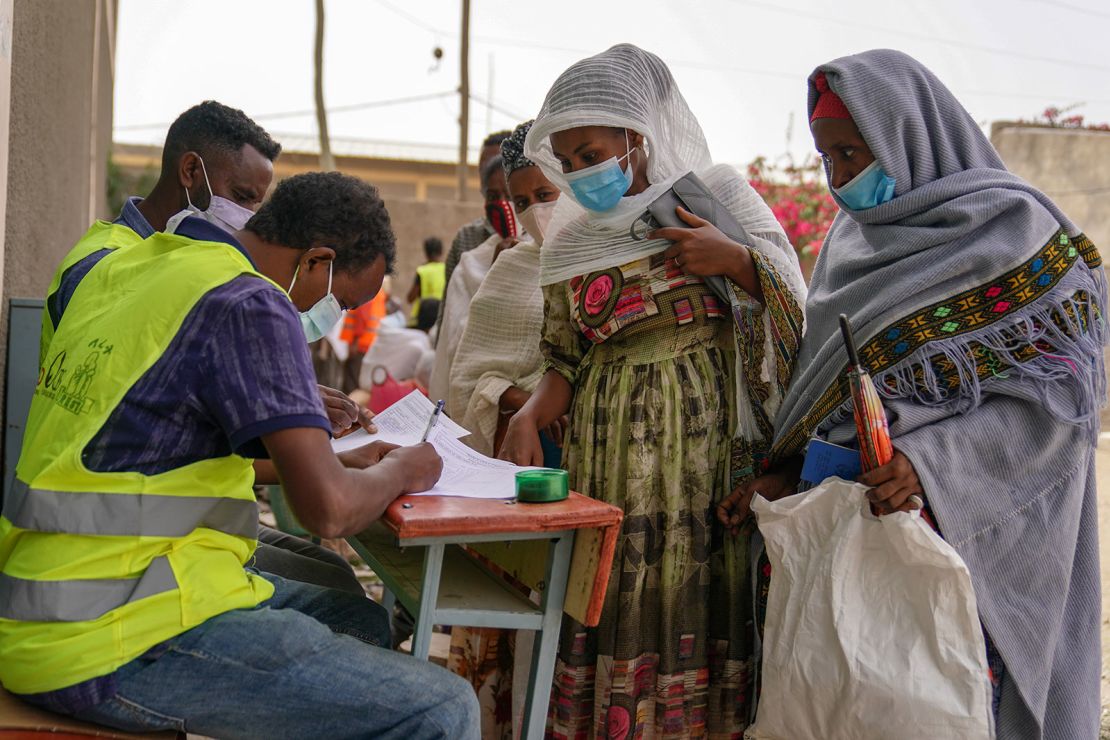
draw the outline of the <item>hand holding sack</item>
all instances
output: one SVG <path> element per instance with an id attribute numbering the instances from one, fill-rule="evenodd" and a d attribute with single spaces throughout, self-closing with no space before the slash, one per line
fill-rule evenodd
<path id="1" fill-rule="evenodd" d="M 952 738 L 989 740 L 994 734 L 985 644 L 968 569 L 957 553 L 914 512 L 875 517 L 870 511 L 866 486 L 833 478 L 804 494 L 770 502 L 757 495 L 753 504 L 772 569 L 764 636 L 761 693 L 755 722 L 744 737 L 761 740 L 800 740 L 897 738 L 901 740 Z"/>

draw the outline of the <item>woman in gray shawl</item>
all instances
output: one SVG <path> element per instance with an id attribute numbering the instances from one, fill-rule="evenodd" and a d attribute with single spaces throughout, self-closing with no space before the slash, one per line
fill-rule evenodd
<path id="1" fill-rule="evenodd" d="M 806 302 L 807 323 L 795 375 L 776 420 L 775 472 L 748 483 L 721 506 L 721 519 L 734 526 L 746 515 L 753 491 L 772 499 L 793 493 L 799 456 L 809 438 L 817 436 L 839 444 L 855 444 L 846 377 L 847 360 L 836 322 L 840 312 L 851 316 L 863 363 L 871 369 L 886 409 L 896 454 L 893 461 L 861 478 L 880 512 L 917 506 L 911 495 L 921 496 L 938 529 L 968 564 L 984 629 L 996 692 L 997 733 L 1000 738 L 1092 738 L 1098 736 L 1100 675 L 1100 606 L 1094 451 L 1104 396 L 1105 279 L 1097 249 L 1044 194 L 1008 171 L 975 122 L 944 85 L 920 63 L 898 51 L 876 50 L 822 64 L 809 79 L 811 127 L 840 210 L 820 252 Z"/>

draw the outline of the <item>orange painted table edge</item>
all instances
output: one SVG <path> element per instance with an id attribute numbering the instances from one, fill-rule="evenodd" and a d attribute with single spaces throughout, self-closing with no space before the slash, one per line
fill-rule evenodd
<path id="1" fill-rule="evenodd" d="M 537 504 L 523 503 L 497 499 L 477 499 L 456 497 L 405 495 L 395 500 L 381 517 L 381 522 L 393 532 L 402 545 L 406 540 L 483 534 L 551 532 L 582 529 L 598 529 L 602 535 L 598 555 L 598 564 L 584 622 L 588 626 L 596 626 L 600 618 L 623 515 L 619 508 L 571 491 L 565 501 Z"/>

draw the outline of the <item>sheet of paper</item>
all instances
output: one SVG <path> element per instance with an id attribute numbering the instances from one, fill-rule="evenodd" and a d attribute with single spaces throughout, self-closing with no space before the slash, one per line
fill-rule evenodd
<path id="1" fill-rule="evenodd" d="M 337 453 L 352 449 L 380 440 L 404 446 L 418 444 L 423 435 L 435 406 L 428 398 L 418 391 L 414 391 L 373 418 L 378 430 L 377 434 L 369 434 L 362 429 L 332 441 L 333 450 Z M 456 439 L 468 435 L 468 431 L 449 418 L 445 413 L 441 413 L 434 432 L 434 436 Z"/>
<path id="2" fill-rule="evenodd" d="M 436 486 L 420 495 L 434 495 L 488 499 L 509 499 L 515 497 L 515 476 L 517 472 L 536 468 L 520 467 L 507 462 L 487 457 L 475 451 L 456 439 L 441 435 L 434 438 L 433 445 L 443 460 L 443 472 Z"/>
<path id="3" fill-rule="evenodd" d="M 434 495 L 488 499 L 507 499 L 515 497 L 515 474 L 521 470 L 537 469 L 518 466 L 482 455 L 459 441 L 468 431 L 442 413 L 429 439 L 443 460 L 444 465 L 440 480 L 434 488 L 419 495 Z M 378 432 L 371 435 L 361 429 L 331 442 L 336 453 L 357 448 L 375 441 L 383 441 L 404 446 L 417 444 L 423 435 L 435 405 L 418 391 L 414 391 L 375 417 Z"/>

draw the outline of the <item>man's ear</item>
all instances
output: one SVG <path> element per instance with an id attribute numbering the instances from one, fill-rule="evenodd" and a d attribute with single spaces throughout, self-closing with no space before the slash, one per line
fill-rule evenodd
<path id="1" fill-rule="evenodd" d="M 201 170 L 199 155 L 194 151 L 190 150 L 182 154 L 178 161 L 177 173 L 179 183 L 182 187 L 191 192 L 198 181 L 203 180 L 203 174 Z"/>
<path id="2" fill-rule="evenodd" d="M 306 270 L 317 264 L 327 267 L 329 263 L 334 262 L 336 255 L 335 250 L 331 247 L 320 244 L 311 247 L 301 256 L 301 263 Z"/>

